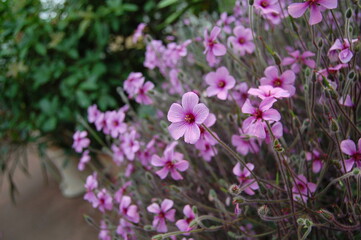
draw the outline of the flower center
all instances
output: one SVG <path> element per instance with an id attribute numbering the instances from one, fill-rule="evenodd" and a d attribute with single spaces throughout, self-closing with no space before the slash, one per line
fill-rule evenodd
<path id="1" fill-rule="evenodd" d="M 245 38 L 241 37 L 239 37 L 238 40 L 239 44 L 241 44 L 241 45 L 245 43 L 246 42 Z"/>
<path id="2" fill-rule="evenodd" d="M 195 122 L 195 116 L 191 113 L 187 114 L 186 113 L 184 120 L 188 123 L 190 124 Z"/>
<path id="3" fill-rule="evenodd" d="M 199 126 L 200 132 L 202 134 L 206 133 L 205 132 L 205 129 L 201 126 Z"/>
<path id="4" fill-rule="evenodd" d="M 161 218 L 165 218 L 165 213 L 161 211 L 158 215 L 160 219 Z"/>
<path id="5" fill-rule="evenodd" d="M 193 217 L 190 217 L 186 219 L 186 221 L 189 225 L 194 219 Z"/>
<path id="6" fill-rule="evenodd" d="M 169 161 L 165 163 L 165 167 L 169 169 L 171 169 L 175 166 L 174 165 L 172 161 Z"/>
<path id="7" fill-rule="evenodd" d="M 264 8 L 267 8 L 269 5 L 268 1 L 263 1 L 259 4 Z"/>
<path id="8" fill-rule="evenodd" d="M 361 153 L 356 153 L 352 155 L 352 158 L 356 160 L 354 161 L 361 161 Z"/>
<path id="9" fill-rule="evenodd" d="M 262 119 L 263 113 L 260 109 L 257 109 L 253 115 L 256 119 Z"/>
<path id="10" fill-rule="evenodd" d="M 297 184 L 297 185 L 300 192 L 303 192 L 305 189 L 306 188 L 304 184 L 300 183 Z"/>
<path id="11" fill-rule="evenodd" d="M 217 85 L 219 88 L 224 88 L 226 84 L 224 80 L 220 80 Z"/>
<path id="12" fill-rule="evenodd" d="M 275 87 L 279 87 L 283 84 L 282 83 L 281 79 L 277 78 L 273 81 L 273 86 Z"/>

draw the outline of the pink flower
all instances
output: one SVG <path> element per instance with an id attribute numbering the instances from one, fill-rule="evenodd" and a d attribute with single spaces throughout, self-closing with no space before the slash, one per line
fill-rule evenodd
<path id="1" fill-rule="evenodd" d="M 135 153 L 140 149 L 140 145 L 136 138 L 137 138 L 137 134 L 135 130 L 131 130 L 130 132 L 125 133 L 122 137 L 123 142 L 122 145 L 123 151 L 128 160 L 129 160 L 133 161 L 135 157 Z"/>
<path id="2" fill-rule="evenodd" d="M 230 36 L 228 39 L 228 45 L 231 45 L 235 51 L 236 52 L 243 56 L 247 53 L 249 54 L 253 53 L 255 49 L 255 45 L 253 42 L 253 38 L 251 29 L 247 28 L 245 28 L 242 26 L 238 26 L 233 29 L 233 32 L 235 36 Z"/>
<path id="3" fill-rule="evenodd" d="M 342 97 L 340 97 L 339 102 L 341 105 L 348 107 L 353 107 L 354 105 L 354 103 L 353 103 L 351 98 L 349 94 L 347 94 L 345 99 L 342 95 Z"/>
<path id="4" fill-rule="evenodd" d="M 304 15 L 305 11 L 309 8 L 310 8 L 310 14 L 309 23 L 310 25 L 314 25 L 322 21 L 322 15 L 321 11 L 325 9 L 333 9 L 337 8 L 337 0 L 306 0 L 306 2 L 300 3 L 294 3 L 289 6 L 288 9 L 289 14 L 294 18 L 298 18 Z"/>
<path id="5" fill-rule="evenodd" d="M 110 230 L 109 232 L 108 227 L 105 221 L 103 220 L 101 220 L 100 225 L 100 231 L 98 237 L 101 240 L 111 240 L 112 238 L 110 234 Z"/>
<path id="6" fill-rule="evenodd" d="M 140 40 L 138 39 L 142 37 L 143 33 L 143 31 L 147 25 L 144 23 L 140 23 L 137 27 L 137 28 L 134 33 L 133 36 L 132 41 L 134 42 L 132 43 L 137 43 L 138 40 Z"/>
<path id="7" fill-rule="evenodd" d="M 175 69 L 172 69 L 169 73 L 169 75 L 171 86 L 169 89 L 169 93 L 172 94 L 179 93 L 177 94 L 182 94 L 184 92 L 182 87 L 181 83 L 178 78 L 179 70 Z"/>
<path id="8" fill-rule="evenodd" d="M 174 151 L 174 149 L 178 142 L 174 142 L 167 146 L 167 147 L 164 152 L 164 156 L 162 157 L 157 156 L 159 155 L 153 155 L 151 162 L 153 166 L 162 167 L 164 167 L 162 169 L 156 172 L 156 173 L 161 179 L 165 179 L 167 176 L 169 172 L 170 172 L 173 179 L 176 180 L 182 180 L 183 178 L 179 173 L 178 171 L 183 172 L 187 170 L 189 166 L 189 165 L 188 161 L 184 160 L 183 159 L 183 154 Z"/>
<path id="9" fill-rule="evenodd" d="M 259 151 L 259 147 L 255 140 L 256 139 L 253 139 L 249 136 L 245 135 L 241 129 L 239 129 L 239 131 L 240 135 L 233 135 L 232 138 L 232 145 L 236 147 L 236 150 L 240 153 L 245 156 L 246 155 L 250 152 L 252 153 L 256 153 Z"/>
<path id="10" fill-rule="evenodd" d="M 104 213 L 106 209 L 107 210 L 111 210 L 113 206 L 113 200 L 111 196 L 104 187 L 100 192 L 98 192 L 96 201 L 94 202 L 93 206 L 94 208 L 98 208 L 100 211 Z"/>
<path id="11" fill-rule="evenodd" d="M 118 136 L 126 131 L 127 126 L 124 122 L 125 116 L 124 112 L 120 111 L 111 111 L 107 116 L 106 120 L 107 122 L 107 126 L 109 130 L 110 134 L 113 138 L 117 138 Z"/>
<path id="12" fill-rule="evenodd" d="M 184 216 L 185 214 L 185 219 L 178 220 L 176 223 L 176 225 L 179 229 L 181 231 L 188 231 L 192 230 L 192 227 L 190 227 L 190 223 L 196 218 L 196 214 L 193 211 L 190 205 L 186 205 L 183 210 Z"/>
<path id="13" fill-rule="evenodd" d="M 306 152 L 306 160 L 308 161 L 312 161 L 312 171 L 315 173 L 319 173 L 321 171 L 323 164 L 323 156 L 325 156 L 318 151 L 316 150 L 311 151 L 313 152 Z"/>
<path id="14" fill-rule="evenodd" d="M 195 146 L 197 149 L 201 149 L 199 145 L 202 143 L 200 142 L 207 142 L 211 144 L 212 145 L 214 145 L 218 143 L 210 133 L 203 128 L 203 126 L 199 125 L 200 131 L 200 137 L 198 141 L 196 142 Z M 206 119 L 203 123 L 205 126 L 209 128 L 215 124 L 216 120 L 216 118 L 214 114 L 213 113 L 209 113 L 208 117 Z M 213 134 L 217 135 L 217 134 L 213 132 Z"/>
<path id="15" fill-rule="evenodd" d="M 350 172 L 353 167 L 355 163 L 358 168 L 361 168 L 361 137 L 358 141 L 358 149 L 357 151 L 356 144 L 351 140 L 343 140 L 340 145 L 341 147 L 342 152 L 351 157 L 345 161 L 346 172 Z"/>
<path id="16" fill-rule="evenodd" d="M 241 83 L 235 87 L 233 93 L 233 97 L 239 106 L 242 107 L 244 103 L 248 98 L 248 86 L 246 82 L 243 82 Z"/>
<path id="17" fill-rule="evenodd" d="M 128 196 L 123 196 L 120 203 L 119 209 L 119 213 L 120 213 L 130 221 L 136 223 L 138 223 L 140 219 L 138 211 L 138 207 L 135 205 L 131 205 L 131 198 Z"/>
<path id="18" fill-rule="evenodd" d="M 86 190 L 86 192 L 84 196 L 84 200 L 88 201 L 88 202 L 92 203 L 94 209 L 95 207 L 96 209 L 95 203 L 97 202 L 97 198 L 95 194 L 94 195 L 94 190 L 98 188 L 97 174 L 95 171 L 93 174 L 88 176 L 86 180 L 86 182 L 84 186 Z"/>
<path id="19" fill-rule="evenodd" d="M 278 121 L 282 118 L 277 110 L 271 108 L 274 102 L 278 101 L 273 98 L 266 98 L 260 103 L 258 109 L 252 106 L 248 98 L 242 108 L 242 112 L 252 115 L 243 121 L 243 128 L 245 132 L 250 135 L 258 137 L 263 139 L 266 138 L 266 132 L 262 121 Z"/>
<path id="20" fill-rule="evenodd" d="M 127 181 L 122 187 L 117 190 L 119 191 L 116 191 L 114 195 L 114 199 L 117 203 L 121 203 L 122 198 L 125 193 L 127 192 L 127 188 L 131 185 L 131 182 L 129 181 Z"/>
<path id="21" fill-rule="evenodd" d="M 142 73 L 138 72 L 132 72 L 132 74 L 131 72 L 126 80 L 125 80 L 123 85 L 124 89 L 128 94 L 131 99 L 137 92 L 140 87 L 141 87 L 145 80 Z"/>
<path id="22" fill-rule="evenodd" d="M 153 227 L 156 228 L 157 233 L 158 232 L 167 232 L 168 230 L 167 226 L 166 225 L 166 220 L 173 222 L 176 220 L 174 219 L 176 210 L 175 209 L 171 209 L 173 205 L 173 201 L 168 199 L 164 199 L 160 207 L 158 203 L 153 203 L 147 207 L 147 211 L 156 214 L 152 223 Z"/>
<path id="23" fill-rule="evenodd" d="M 269 66 L 264 70 L 265 77 L 261 78 L 260 81 L 261 85 L 270 85 L 274 87 L 278 87 L 282 88 L 290 93 L 290 96 L 293 96 L 295 94 L 296 90 L 294 86 L 295 78 L 296 77 L 294 72 L 290 70 L 288 70 L 284 72 L 279 77 L 279 72 L 277 67 L 275 66 Z"/>
<path id="24" fill-rule="evenodd" d="M 219 43 L 218 44 L 217 38 L 221 30 L 220 28 L 216 26 L 212 30 L 209 36 L 208 35 L 208 30 L 205 30 L 204 35 L 204 45 L 205 49 L 204 54 L 206 54 L 206 58 L 209 64 L 212 66 L 216 63 L 216 56 L 222 56 L 226 54 L 226 48 L 223 44 Z"/>
<path id="25" fill-rule="evenodd" d="M 221 29 L 225 30 L 223 31 L 229 34 L 231 33 L 231 26 L 230 28 L 231 23 L 235 21 L 235 17 L 231 15 L 232 16 L 228 16 L 227 12 L 223 12 L 220 17 L 221 18 L 217 21 L 217 25 L 221 27 L 223 26 L 223 28 Z"/>
<path id="26" fill-rule="evenodd" d="M 294 200 L 298 201 L 302 199 L 303 199 L 304 202 L 307 202 L 307 200 L 311 193 L 315 192 L 317 185 L 311 182 L 308 182 L 305 176 L 303 175 L 297 175 L 299 176 L 295 177 L 295 183 L 292 188 L 293 198 Z"/>
<path id="27" fill-rule="evenodd" d="M 132 228 L 132 224 L 122 218 L 119 221 L 119 225 L 117 226 L 116 233 L 120 235 L 124 240 L 136 240 L 136 238 L 134 236 L 134 232 Z"/>
<path id="28" fill-rule="evenodd" d="M 257 10 L 261 11 L 262 14 L 266 14 L 274 12 L 279 13 L 280 10 L 279 9 L 278 0 L 257 0 L 254 2 L 254 6 Z"/>
<path id="29" fill-rule="evenodd" d="M 276 98 L 277 99 L 286 98 L 290 97 L 290 93 L 288 91 L 278 87 L 275 87 L 275 88 L 269 85 L 262 85 L 264 86 L 260 86 L 257 88 L 250 88 L 248 92 L 251 96 L 252 95 L 256 96 L 263 100 L 264 99 L 270 97 Z"/>
<path id="30" fill-rule="evenodd" d="M 121 163 L 124 162 L 124 153 L 121 147 L 116 145 L 117 144 L 112 144 L 111 148 L 113 155 L 112 154 L 114 163 L 118 166 L 120 166 Z"/>
<path id="31" fill-rule="evenodd" d="M 78 169 L 79 171 L 83 171 L 85 168 L 85 164 L 89 162 L 91 159 L 89 155 L 89 150 L 85 150 L 82 155 L 82 156 L 78 165 Z"/>
<path id="32" fill-rule="evenodd" d="M 76 131 L 73 136 L 73 143 L 72 147 L 76 150 L 75 151 L 79 153 L 83 151 L 83 149 L 88 147 L 90 143 L 90 141 L 87 137 L 88 133 L 85 131 Z"/>
<path id="33" fill-rule="evenodd" d="M 294 73 L 299 73 L 301 69 L 301 66 L 299 65 L 307 65 L 309 68 L 314 69 L 316 66 L 316 64 L 314 60 L 308 59 L 309 58 L 315 56 L 315 54 L 309 51 L 303 52 L 305 53 L 300 54 L 300 51 L 296 50 L 298 51 L 289 52 L 289 55 L 292 57 L 287 57 L 282 60 L 282 66 L 286 66 L 291 65 L 291 68 Z"/>
<path id="34" fill-rule="evenodd" d="M 271 130 L 275 138 L 278 139 L 282 137 L 283 135 L 283 127 L 281 123 L 282 122 L 276 122 L 271 126 Z M 270 134 L 267 126 L 266 123 L 263 123 L 265 131 L 266 131 L 266 136 L 265 140 L 266 144 L 272 143 L 271 142 L 271 134 Z"/>
<path id="35" fill-rule="evenodd" d="M 249 171 L 253 171 L 254 167 L 255 166 L 251 163 L 247 163 L 246 166 L 250 169 L 245 168 L 242 170 L 241 171 L 240 163 L 237 163 L 233 169 L 234 176 L 235 174 L 240 184 L 240 187 L 244 189 L 242 190 L 249 195 L 254 195 L 255 193 L 254 191 L 259 189 L 259 186 L 257 182 L 251 177 L 251 172 Z"/>
<path id="36" fill-rule="evenodd" d="M 98 106 L 94 104 L 94 105 L 88 107 L 87 111 L 88 113 L 88 119 L 89 123 L 94 123 L 99 115 L 100 113 L 100 112 L 97 107 Z"/>
<path id="37" fill-rule="evenodd" d="M 218 98 L 222 100 L 226 100 L 228 95 L 228 90 L 232 89 L 235 85 L 235 80 L 229 73 L 226 67 L 221 67 L 216 70 L 216 72 L 212 72 L 208 73 L 205 77 L 205 80 L 208 85 L 210 85 L 207 89 L 207 96 L 210 97 L 216 95 L 217 95 Z"/>
<path id="38" fill-rule="evenodd" d="M 171 135 L 175 140 L 177 140 L 184 135 L 184 141 L 192 144 L 196 143 L 200 137 L 200 129 L 198 125 L 202 124 L 206 119 L 209 113 L 209 109 L 205 105 L 201 103 L 199 105 L 199 98 L 196 94 L 192 92 L 188 92 L 183 95 L 182 100 L 182 105 L 175 103 L 172 104 L 168 112 L 167 118 L 172 124 L 168 128 Z"/>
<path id="39" fill-rule="evenodd" d="M 345 38 L 342 43 L 339 39 L 336 39 L 335 43 L 333 44 L 329 50 L 328 54 L 331 60 L 333 61 L 337 60 L 337 56 L 342 63 L 347 63 L 351 60 L 353 56 L 353 52 L 351 50 L 351 44 L 356 42 L 359 40 L 357 39 L 353 39 L 350 45 L 349 40 Z"/>
<path id="40" fill-rule="evenodd" d="M 107 124 L 107 120 L 109 117 L 111 113 L 111 112 L 107 111 L 109 112 L 101 113 L 100 113 L 95 122 L 95 123 L 97 130 L 98 131 L 104 130 L 103 131 L 104 134 L 109 134 L 110 132 Z"/>
<path id="41" fill-rule="evenodd" d="M 144 166 L 147 168 L 149 168 L 149 164 L 151 161 L 152 156 L 156 153 L 156 149 L 154 146 L 156 139 L 154 138 L 146 145 L 145 149 L 142 150 L 138 152 L 139 159 L 143 166 Z"/>
<path id="42" fill-rule="evenodd" d="M 212 158 L 213 157 L 218 154 L 217 148 L 213 147 L 215 146 L 213 145 L 208 142 L 204 140 L 200 140 L 197 142 L 198 146 L 197 149 L 200 150 L 199 156 L 201 156 L 205 161 L 210 162 Z"/>
<path id="43" fill-rule="evenodd" d="M 147 95 L 149 91 L 153 89 L 154 88 L 154 84 L 152 82 L 148 81 L 145 83 L 140 87 L 139 88 L 137 92 L 135 100 L 139 103 L 145 105 L 149 105 L 153 103 L 152 99 Z"/>

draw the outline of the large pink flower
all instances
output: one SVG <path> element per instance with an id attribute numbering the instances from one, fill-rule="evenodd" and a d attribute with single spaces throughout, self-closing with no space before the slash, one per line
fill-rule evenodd
<path id="1" fill-rule="evenodd" d="M 200 137 L 200 129 L 198 125 L 202 124 L 206 119 L 209 113 L 209 109 L 203 104 L 199 102 L 199 97 L 193 92 L 188 92 L 183 95 L 182 100 L 182 105 L 177 103 L 173 103 L 170 108 L 167 116 L 168 120 L 173 123 L 168 127 L 168 129 L 172 137 L 177 140 L 184 135 L 185 142 L 193 144 L 197 142 Z"/>
<path id="2" fill-rule="evenodd" d="M 333 9 L 337 8 L 337 0 L 306 0 L 306 2 L 298 3 L 294 3 L 289 6 L 288 9 L 289 14 L 294 18 L 298 18 L 304 15 L 305 11 L 309 8 L 310 8 L 310 13 L 309 24 L 312 25 L 316 24 L 322 21 L 322 15 L 321 10 L 322 12 L 324 8 L 329 9 Z"/>
<path id="3" fill-rule="evenodd" d="M 226 54 L 226 47 L 222 44 L 217 41 L 217 38 L 221 31 L 222 30 L 218 27 L 214 27 L 211 32 L 209 36 L 208 34 L 208 30 L 205 30 L 204 35 L 204 45 L 205 49 L 204 54 L 206 54 L 206 58 L 209 64 L 213 66 L 216 62 L 216 56 L 222 56 Z"/>
<path id="4" fill-rule="evenodd" d="M 188 161 L 184 160 L 183 159 L 183 154 L 174 151 L 174 149 L 177 144 L 177 142 L 173 142 L 165 149 L 163 158 L 158 156 L 159 155 L 153 155 L 153 156 L 151 161 L 152 165 L 159 167 L 163 167 L 162 169 L 156 172 L 156 173 L 161 179 L 165 179 L 167 176 L 169 172 L 170 172 L 173 179 L 176 180 L 182 180 L 183 178 L 179 173 L 178 171 L 183 172 L 187 170 L 189 166 L 189 165 Z"/>
<path id="5" fill-rule="evenodd" d="M 242 26 L 238 26 L 233 29 L 233 32 L 235 36 L 230 36 L 228 39 L 228 44 L 232 46 L 235 52 L 239 53 L 242 57 L 243 56 L 247 53 L 249 54 L 253 53 L 255 49 L 255 45 L 253 42 L 253 38 L 251 29 L 247 28 L 245 28 Z"/>
<path id="6" fill-rule="evenodd" d="M 174 209 L 170 209 L 172 208 L 174 203 L 173 201 L 165 198 L 159 207 L 159 204 L 155 203 L 152 204 L 147 207 L 147 211 L 156 214 L 152 223 L 153 227 L 156 228 L 157 233 L 158 232 L 167 232 L 168 230 L 167 226 L 166 225 L 166 220 L 173 222 L 175 221 L 175 214 L 176 210 Z"/>
<path id="7" fill-rule="evenodd" d="M 226 100 L 228 95 L 228 90 L 232 89 L 235 85 L 235 80 L 229 73 L 226 67 L 221 67 L 216 70 L 216 72 L 211 72 L 206 75 L 205 78 L 206 83 L 210 85 L 207 89 L 207 94 L 209 97 L 212 96 L 217 95 L 218 98 L 222 100 Z"/>
<path id="8" fill-rule="evenodd" d="M 294 86 L 295 78 L 296 77 L 294 72 L 290 70 L 288 70 L 284 72 L 280 75 L 279 74 L 278 68 L 275 66 L 269 66 L 264 70 L 265 77 L 261 78 L 260 81 L 261 85 L 270 85 L 274 87 L 279 87 L 284 89 L 288 91 L 292 97 L 295 94 L 296 90 Z"/>
<path id="9" fill-rule="evenodd" d="M 250 135 L 258 137 L 263 139 L 266 138 L 266 132 L 263 121 L 280 121 L 281 117 L 280 113 L 276 110 L 271 108 L 274 102 L 278 101 L 273 98 L 265 98 L 260 104 L 258 108 L 252 106 L 249 99 L 247 99 L 242 108 L 242 112 L 252 115 L 243 121 L 243 128 L 245 132 Z"/>
<path id="10" fill-rule="evenodd" d="M 351 140 L 343 140 L 340 145 L 341 147 L 342 152 L 350 156 L 350 158 L 346 160 L 345 161 L 346 172 L 349 172 L 353 167 L 355 163 L 359 169 L 360 167 L 361 169 L 361 137 L 358 141 L 358 149 L 357 151 L 356 144 Z"/>

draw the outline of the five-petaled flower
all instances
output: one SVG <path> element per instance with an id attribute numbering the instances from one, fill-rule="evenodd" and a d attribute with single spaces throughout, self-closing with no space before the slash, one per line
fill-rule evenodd
<path id="1" fill-rule="evenodd" d="M 345 161 L 346 172 L 350 172 L 353 167 L 355 163 L 358 168 L 361 168 L 361 137 L 358 141 L 357 148 L 355 142 L 351 140 L 343 140 L 340 145 L 341 147 L 342 152 L 351 157 Z M 357 149 L 358 147 L 358 151 Z"/>
<path id="2" fill-rule="evenodd" d="M 182 105 L 177 103 L 173 103 L 170 108 L 167 116 L 168 120 L 173 123 L 168 127 L 168 129 L 171 135 L 175 140 L 177 140 L 184 135 L 184 141 L 192 144 L 196 143 L 200 137 L 200 129 L 198 125 L 202 124 L 206 119 L 209 113 L 209 109 L 203 104 L 199 102 L 199 97 L 193 92 L 188 92 L 183 95 L 182 100 Z"/>
<path id="3" fill-rule="evenodd" d="M 196 218 L 196 214 L 193 211 L 191 206 L 190 205 L 186 205 L 183 209 L 183 212 L 185 216 L 185 219 L 178 220 L 176 223 L 176 225 L 179 229 L 181 231 L 188 231 L 192 230 L 192 227 L 190 227 L 190 223 Z"/>
<path id="4" fill-rule="evenodd" d="M 296 89 L 294 86 L 295 79 L 296 77 L 294 72 L 290 70 L 288 70 L 284 71 L 280 76 L 279 73 L 278 68 L 275 66 L 269 66 L 264 70 L 265 77 L 262 77 L 260 80 L 261 85 L 270 85 L 274 87 L 278 87 L 282 88 L 290 93 L 290 97 L 294 95 L 296 91 Z"/>
<path id="5" fill-rule="evenodd" d="M 210 86 L 207 88 L 207 95 L 210 97 L 216 95 L 217 95 L 218 98 L 222 100 L 226 100 L 228 96 L 228 91 L 234 87 L 236 82 L 234 78 L 230 75 L 226 67 L 221 67 L 216 70 L 216 72 L 212 72 L 208 73 L 205 77 L 205 79 L 206 83 Z"/>
<path id="6" fill-rule="evenodd" d="M 259 186 L 255 179 L 254 180 L 251 176 L 251 171 L 253 171 L 254 167 L 255 166 L 251 163 L 248 163 L 246 164 L 247 168 L 245 167 L 242 171 L 241 168 L 240 163 L 238 163 L 234 166 L 233 171 L 234 175 L 236 175 L 238 180 L 240 184 L 241 189 L 243 189 L 243 191 L 249 195 L 254 195 L 255 193 L 254 191 L 259 189 Z"/>
<path id="7" fill-rule="evenodd" d="M 209 36 L 208 34 L 208 30 L 205 30 L 204 35 L 204 45 L 205 49 L 204 54 L 206 54 L 206 58 L 209 64 L 212 66 L 216 63 L 216 56 L 222 56 L 226 54 L 226 47 L 222 44 L 218 42 L 217 38 L 221 31 L 221 29 L 217 26 L 212 29 L 212 30 Z"/>
<path id="8" fill-rule="evenodd" d="M 293 185 L 292 189 L 293 197 L 294 200 L 307 202 L 307 200 L 311 193 L 315 192 L 317 185 L 311 182 L 308 182 L 305 176 L 303 175 L 298 175 L 298 176 L 294 178 L 295 182 Z"/>
<path id="9" fill-rule="evenodd" d="M 239 55 L 243 56 L 247 53 L 249 54 L 253 53 L 255 49 L 255 45 L 253 42 L 253 38 L 251 29 L 243 27 L 244 26 L 238 26 L 233 29 L 233 32 L 235 36 L 230 36 L 228 39 L 228 45 L 231 45 L 235 52 L 241 54 Z"/>
<path id="10" fill-rule="evenodd" d="M 75 151 L 79 153 L 83 151 L 83 149 L 88 147 L 90 143 L 90 141 L 87 137 L 88 133 L 85 131 L 76 131 L 73 136 L 73 143 L 72 147 L 76 150 Z"/>
<path id="11" fill-rule="evenodd" d="M 173 222 L 175 221 L 175 214 L 176 210 L 174 209 L 170 209 L 172 208 L 174 203 L 173 201 L 168 199 L 164 199 L 160 206 L 156 203 L 153 203 L 147 207 L 147 211 L 156 214 L 152 223 L 153 227 L 155 228 L 157 232 L 167 232 L 168 230 L 166 223 L 166 220 Z"/>
<path id="12" fill-rule="evenodd" d="M 131 205 L 131 198 L 128 196 L 123 196 L 120 202 L 119 211 L 120 215 L 121 214 L 130 221 L 136 223 L 138 223 L 140 219 L 138 211 L 138 208 L 135 204 Z"/>

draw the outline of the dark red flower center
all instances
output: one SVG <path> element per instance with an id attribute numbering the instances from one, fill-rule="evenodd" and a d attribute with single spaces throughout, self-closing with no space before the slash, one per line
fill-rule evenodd
<path id="1" fill-rule="evenodd" d="M 239 37 L 238 39 L 238 43 L 242 45 L 242 43 L 243 45 L 246 41 L 244 37 Z"/>
<path id="2" fill-rule="evenodd" d="M 192 113 L 188 113 L 187 115 L 186 113 L 184 120 L 188 123 L 190 124 L 195 122 L 195 117 Z"/>
<path id="3" fill-rule="evenodd" d="M 202 134 L 206 133 L 205 132 L 205 129 L 201 126 L 199 126 L 200 132 Z"/>
<path id="4" fill-rule="evenodd" d="M 266 8 L 270 5 L 269 4 L 267 0 L 265 1 L 261 1 L 260 5 L 264 8 Z"/>
<path id="5" fill-rule="evenodd" d="M 279 87 L 283 84 L 282 83 L 281 79 L 277 78 L 273 81 L 274 88 L 275 87 Z"/>
<path id="6" fill-rule="evenodd" d="M 226 84 L 227 83 L 223 80 L 220 80 L 217 85 L 219 88 L 224 88 Z"/>
<path id="7" fill-rule="evenodd" d="M 159 218 L 165 218 L 165 213 L 162 211 L 158 214 Z"/>
<path id="8" fill-rule="evenodd" d="M 114 120 L 113 123 L 114 128 L 115 127 L 119 126 L 119 121 L 118 120 Z"/>
<path id="9" fill-rule="evenodd" d="M 263 113 L 260 109 L 257 109 L 253 115 L 256 119 L 262 119 Z"/>
<path id="10" fill-rule="evenodd" d="M 168 161 L 165 163 L 165 167 L 169 169 L 173 168 L 174 166 L 173 162 L 172 161 Z"/>
<path id="11" fill-rule="evenodd" d="M 194 219 L 193 217 L 188 217 L 186 220 L 186 221 L 189 225 Z"/>
<path id="12" fill-rule="evenodd" d="M 306 186 L 302 183 L 298 183 L 297 186 L 299 191 L 301 191 L 301 192 L 305 190 L 306 188 Z"/>
<path id="13" fill-rule="evenodd" d="M 352 155 L 353 160 L 354 158 L 355 160 L 356 161 L 361 161 L 361 153 L 358 152 Z"/>

